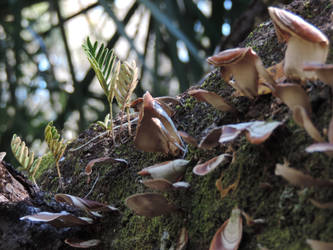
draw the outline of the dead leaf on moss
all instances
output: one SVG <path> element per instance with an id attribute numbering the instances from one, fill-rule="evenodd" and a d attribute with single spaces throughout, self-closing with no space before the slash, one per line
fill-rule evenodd
<path id="1" fill-rule="evenodd" d="M 168 201 L 163 195 L 155 193 L 138 193 L 126 198 L 125 202 L 126 206 L 133 210 L 136 214 L 148 217 L 154 217 L 168 214 L 177 210 L 177 208 L 173 204 L 168 202 Z"/>
<path id="2" fill-rule="evenodd" d="M 206 102 L 210 104 L 215 108 L 218 110 L 226 112 L 231 111 L 235 111 L 235 108 L 233 107 L 229 104 L 220 96 L 214 92 L 209 91 L 201 89 L 195 89 L 188 91 L 188 94 L 194 97 L 199 101 L 204 102 Z"/>
<path id="3" fill-rule="evenodd" d="M 193 169 L 193 173 L 197 175 L 203 176 L 211 172 L 212 171 L 223 162 L 231 158 L 231 155 L 229 154 L 222 154 L 220 155 L 215 157 L 201 164 L 196 165 Z"/>
<path id="4" fill-rule="evenodd" d="M 157 101 L 151 96 L 149 92 L 146 92 L 143 98 L 143 107 L 140 112 L 139 116 L 139 120 L 136 131 L 136 135 L 134 139 L 135 146 L 139 149 L 148 152 L 160 152 L 171 155 L 175 156 L 182 152 L 185 152 L 185 147 L 183 142 L 173 122 L 170 117 L 167 113 Z"/>
<path id="5" fill-rule="evenodd" d="M 143 176 L 148 175 L 155 179 L 156 178 L 163 178 L 171 182 L 174 182 L 181 177 L 184 173 L 186 169 L 186 165 L 190 162 L 189 161 L 181 159 L 176 159 L 176 160 L 159 163 L 146 168 L 142 169 L 138 174 Z"/>
<path id="6" fill-rule="evenodd" d="M 285 162 L 284 164 L 276 164 L 275 175 L 277 175 L 281 176 L 285 179 L 291 184 L 295 186 L 304 187 L 302 188 L 309 187 L 314 187 L 312 186 L 319 187 L 327 186 L 332 187 L 333 185 L 333 181 L 328 180 L 316 179 L 309 175 L 307 175 L 298 170 L 288 167 L 289 163 Z"/>
<path id="7" fill-rule="evenodd" d="M 231 215 L 229 219 L 223 223 L 223 224 L 218 230 L 215 234 L 211 242 L 209 250 L 221 250 L 225 249 L 232 250 L 237 250 L 239 246 L 242 236 L 243 229 L 242 222 L 241 213 L 240 209 L 236 208 L 234 208 L 231 213 Z"/>
<path id="8" fill-rule="evenodd" d="M 75 196 L 66 194 L 56 194 L 55 196 L 55 200 L 59 202 L 64 202 L 69 204 L 70 205 L 85 211 L 90 214 L 98 217 L 102 217 L 103 216 L 98 213 L 103 211 L 108 212 L 112 211 L 113 212 L 119 212 L 119 210 L 115 207 L 98 202 Z"/>
<path id="9" fill-rule="evenodd" d="M 41 212 L 36 214 L 30 215 L 25 216 L 20 218 L 20 220 L 29 220 L 33 222 L 45 222 L 59 228 L 62 227 L 70 227 L 75 226 L 92 224 L 93 222 L 94 221 L 90 218 L 84 217 L 77 217 L 65 211 L 60 212 L 62 213 Z"/>
<path id="10" fill-rule="evenodd" d="M 209 131 L 209 133 L 203 138 L 199 144 L 199 148 L 204 149 L 211 149 L 219 145 L 219 139 L 222 133 L 222 127 L 217 127 Z"/>
<path id="11" fill-rule="evenodd" d="M 312 204 L 317 207 L 323 209 L 333 209 L 333 202 L 322 203 L 315 200 L 311 198 L 309 199 Z"/>
<path id="12" fill-rule="evenodd" d="M 178 131 L 180 136 L 181 136 L 184 141 L 188 144 L 195 146 L 195 147 L 199 145 L 198 144 L 195 138 L 187 133 L 183 131 Z"/>
<path id="13" fill-rule="evenodd" d="M 323 142 L 325 141 L 323 137 L 322 137 L 317 129 L 313 124 L 308 114 L 303 106 L 296 105 L 293 109 L 293 118 L 296 124 L 297 124 L 305 129 L 309 136 L 313 139 L 318 142 Z"/>
<path id="14" fill-rule="evenodd" d="M 300 85 L 291 83 L 286 83 L 284 84 L 277 84 L 275 88 L 275 91 L 273 91 L 273 95 L 277 97 L 282 100 L 282 102 L 286 104 L 289 108 L 289 109 L 293 111 L 295 106 L 300 106 L 304 107 L 304 108 L 308 114 L 311 114 L 311 106 L 310 101 L 308 96 L 304 90 Z"/>
<path id="15" fill-rule="evenodd" d="M 156 178 L 158 179 L 154 179 L 146 180 L 142 181 L 143 184 L 148 187 L 155 190 L 162 191 L 168 191 L 177 189 L 182 188 L 189 188 L 190 184 L 186 182 L 180 182 L 172 183 L 169 181 L 165 179 L 161 178 Z"/>
<path id="16" fill-rule="evenodd" d="M 248 122 L 236 124 L 231 124 L 222 126 L 222 132 L 218 142 L 223 143 L 228 142 L 235 139 L 236 138 L 244 131 L 246 131 L 246 136 L 250 143 L 254 144 L 258 144 L 262 143 L 269 138 L 269 137 L 274 130 L 275 129 L 282 124 L 282 122 L 274 121 L 270 122 L 260 121 L 255 121 L 251 122 Z"/>
<path id="17" fill-rule="evenodd" d="M 128 167 L 128 162 L 124 159 L 108 157 L 99 157 L 101 158 L 97 158 L 90 161 L 89 162 L 86 167 L 85 170 L 85 174 L 87 175 L 91 175 L 92 171 L 92 167 L 97 163 L 106 162 L 111 162 L 109 163 L 117 162 L 126 164 Z"/>
<path id="18" fill-rule="evenodd" d="M 176 250 L 185 250 L 188 242 L 188 232 L 186 228 L 184 227 L 182 227 L 178 237 L 177 245 L 176 246 Z"/>
<path id="19" fill-rule="evenodd" d="M 307 238 L 306 242 L 312 249 L 313 250 L 332 250 L 333 248 L 333 242 L 325 242 L 316 240 L 308 239 Z"/>
<path id="20" fill-rule="evenodd" d="M 238 189 L 237 188 L 240 180 L 241 174 L 241 167 L 239 167 L 236 181 L 225 188 L 223 188 L 222 180 L 224 176 L 224 175 L 223 171 L 221 175 L 216 181 L 215 184 L 217 189 L 219 190 L 221 198 L 222 199 L 226 197 L 230 191 Z"/>
<path id="21" fill-rule="evenodd" d="M 88 248 L 97 246 L 102 242 L 98 239 L 87 240 L 69 239 L 65 239 L 65 241 L 64 242 L 70 246 L 76 248 Z"/>

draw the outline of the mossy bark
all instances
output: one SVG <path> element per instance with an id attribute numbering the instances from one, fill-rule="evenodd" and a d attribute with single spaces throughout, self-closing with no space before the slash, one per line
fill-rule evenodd
<path id="1" fill-rule="evenodd" d="M 218 111 L 207 104 L 198 102 L 185 92 L 179 96 L 182 105 L 175 106 L 176 113 L 173 118 L 178 129 L 185 131 L 200 140 L 209 128 L 226 124 L 258 120 L 278 120 L 284 122 L 265 143 L 258 145 L 251 145 L 243 136 L 235 141 L 207 151 L 189 145 L 185 159 L 190 161 L 183 179 L 191 184 L 190 189 L 162 193 L 180 209 L 177 213 L 150 219 L 139 216 L 125 206 L 124 200 L 132 194 L 152 191 L 143 186 L 137 173 L 143 168 L 160 162 L 175 159 L 170 156 L 154 153 L 145 153 L 136 149 L 133 142 L 133 136 L 129 136 L 126 129 L 117 134 L 115 140 L 118 145 L 113 145 L 113 139 L 107 134 L 97 139 L 79 150 L 73 150 L 103 132 L 99 126 L 93 125 L 69 145 L 60 164 L 65 186 L 63 192 L 82 197 L 89 193 L 87 198 L 115 205 L 122 212 L 120 216 L 108 215 L 97 222 L 84 237 L 102 239 L 101 249 L 160 249 L 161 243 L 168 248 L 176 244 L 178 235 L 183 226 L 188 230 L 189 240 L 187 249 L 207 249 L 216 231 L 230 215 L 231 209 L 237 206 L 254 218 L 264 219 L 264 223 L 252 226 L 244 225 L 244 231 L 240 249 L 256 249 L 259 245 L 272 249 L 307 249 L 305 240 L 309 238 L 326 241 L 333 241 L 333 210 L 315 208 L 307 198 L 312 197 L 322 201 L 332 200 L 333 193 L 332 189 L 318 188 L 299 189 L 290 185 L 280 177 L 274 174 L 275 165 L 287 160 L 291 166 L 315 177 L 328 179 L 333 177 L 332 159 L 324 154 L 308 154 L 304 149 L 313 142 L 303 129 L 295 124 L 287 107 L 271 95 L 260 96 L 253 100 L 243 97 L 232 97 L 233 89 L 222 80 L 218 71 L 214 69 L 200 87 L 220 94 L 236 107 L 238 113 L 227 113 Z M 278 62 L 283 58 L 285 45 L 278 44 L 272 23 L 268 21 L 257 27 L 240 46 L 252 46 L 262 59 L 266 67 Z M 330 15 L 333 9 L 329 1 L 312 1 L 295 1 L 287 7 L 318 27 L 331 38 Z M 311 82 L 306 87 L 310 96 L 313 112 L 311 117 L 314 123 L 321 131 L 328 126 L 332 114 L 331 90 L 319 82 Z M 192 169 L 198 161 L 204 161 L 226 152 L 232 153 L 234 157 L 232 163 L 223 165 L 206 176 L 197 176 L 192 173 Z M 51 168 L 38 179 L 44 191 L 56 192 L 59 185 L 55 169 Z M 83 170 L 89 161 L 104 156 L 126 159 L 128 166 L 120 163 L 104 164 L 95 164 L 89 181 Z M 230 185 L 240 176 L 238 188 L 222 199 L 214 183 L 222 175 L 222 187 Z M 131 127 L 135 132 L 135 123 Z M 331 55 L 328 62 L 333 62 Z"/>

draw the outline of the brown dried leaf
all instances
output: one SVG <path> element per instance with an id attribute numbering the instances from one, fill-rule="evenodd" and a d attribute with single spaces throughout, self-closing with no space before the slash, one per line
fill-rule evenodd
<path id="1" fill-rule="evenodd" d="M 190 184 L 186 182 L 181 182 L 171 183 L 171 182 L 167 180 L 162 178 L 157 178 L 159 179 L 155 179 L 145 180 L 141 182 L 145 185 L 145 186 L 155 190 L 162 191 L 168 191 L 177 189 L 182 188 L 189 188 Z"/>
<path id="2" fill-rule="evenodd" d="M 329 152 L 329 153 L 333 152 L 333 144 L 329 143 L 316 143 L 314 144 L 313 144 L 309 146 L 304 150 L 307 150 L 305 151 L 309 153 L 316 152 Z"/>
<path id="3" fill-rule="evenodd" d="M 293 109 L 293 118 L 295 122 L 296 123 L 300 126 L 304 128 L 310 137 L 319 142 L 323 142 L 325 141 L 323 137 L 322 137 L 317 129 L 313 124 L 311 120 L 308 115 L 308 114 L 303 106 L 296 105 Z"/>
<path id="4" fill-rule="evenodd" d="M 198 144 L 195 138 L 191 136 L 187 133 L 183 131 L 179 131 L 179 134 L 186 143 L 194 146 L 197 146 Z"/>
<path id="5" fill-rule="evenodd" d="M 67 212 L 64 211 L 60 213 L 42 212 L 32 215 L 28 215 L 20 218 L 20 220 L 25 220 L 25 219 L 29 220 L 33 222 L 45 222 L 50 224 L 56 227 L 70 227 L 74 226 L 92 224 L 93 220 L 89 218 L 85 217 L 76 217 L 72 215 Z"/>
<path id="6" fill-rule="evenodd" d="M 309 199 L 312 204 L 317 207 L 323 209 L 333 209 L 333 202 L 321 203 L 311 198 Z"/>
<path id="7" fill-rule="evenodd" d="M 304 90 L 300 85 L 289 83 L 285 83 L 287 84 L 277 84 L 273 93 L 273 95 L 277 97 L 283 101 L 289 108 L 289 109 L 293 111 L 295 106 L 302 106 L 306 110 L 308 114 L 311 114 L 311 106 L 310 101 L 308 96 Z"/>
<path id="8" fill-rule="evenodd" d="M 327 186 L 333 186 L 333 181 L 328 180 L 316 179 L 309 175 L 307 175 L 295 169 L 288 167 L 288 162 L 283 163 L 285 164 L 276 164 L 275 174 L 281 176 L 285 179 L 291 184 L 295 186 L 304 187 L 302 188 L 316 186 L 318 187 Z"/>
<path id="9" fill-rule="evenodd" d="M 101 217 L 102 216 L 98 213 L 95 212 L 104 211 L 108 212 L 110 211 L 114 212 L 119 211 L 118 209 L 112 206 L 108 205 L 102 203 L 71 195 L 65 194 L 56 194 L 55 196 L 55 200 L 59 202 L 65 202 L 71 205 L 72 206 L 79 208 L 84 211 L 95 216 Z"/>
<path id="10" fill-rule="evenodd" d="M 238 186 L 240 180 L 241 174 L 241 168 L 239 168 L 238 171 L 238 175 L 236 181 L 225 188 L 223 188 L 222 181 L 224 175 L 222 171 L 221 177 L 217 179 L 215 184 L 217 189 L 219 190 L 221 196 L 221 200 L 222 199 L 227 196 L 230 191 L 232 190 L 236 190 Z"/>
<path id="11" fill-rule="evenodd" d="M 102 158 L 97 158 L 90 161 L 89 162 L 86 167 L 85 170 L 85 174 L 87 175 L 91 175 L 92 171 L 92 167 L 97 163 L 106 162 L 118 162 L 123 163 L 127 165 L 128 165 L 128 162 L 126 160 L 118 158 L 106 157 L 100 157 Z"/>
<path id="12" fill-rule="evenodd" d="M 186 228 L 184 227 L 182 227 L 179 235 L 176 247 L 176 250 L 185 250 L 188 242 L 188 232 Z"/>
<path id="13" fill-rule="evenodd" d="M 209 133 L 203 138 L 199 144 L 199 148 L 204 149 L 210 149 L 215 147 L 219 145 L 219 139 L 222 133 L 222 127 L 217 127 L 209 131 Z"/>
<path id="14" fill-rule="evenodd" d="M 100 244 L 102 242 L 98 239 L 87 240 L 69 239 L 65 239 L 65 241 L 64 242 L 70 246 L 76 248 L 87 248 L 94 247 Z"/>
<path id="15" fill-rule="evenodd" d="M 135 194 L 127 198 L 126 198 L 125 202 L 126 206 L 133 210 L 136 214 L 148 217 L 154 217 L 168 214 L 168 213 L 176 211 L 176 207 L 172 204 L 168 202 L 168 201 L 163 195 L 154 193 L 138 193 L 140 194 Z"/>
<path id="16" fill-rule="evenodd" d="M 222 133 L 219 139 L 219 143 L 224 143 L 233 140 L 239 136 L 244 130 L 247 131 L 247 138 L 251 144 L 259 144 L 267 140 L 275 128 L 276 128 L 283 123 L 276 121 L 269 122 L 261 121 L 254 121 L 252 122 L 248 122 L 236 124 L 231 124 L 222 126 Z"/>
<path id="17" fill-rule="evenodd" d="M 230 218 L 226 221 L 224 223 L 218 230 L 215 234 L 211 242 L 209 250 L 221 250 L 225 249 L 230 250 L 237 250 L 241 241 L 243 228 L 242 223 L 241 213 L 240 209 L 236 208 L 234 208 L 231 213 L 231 214 Z"/>
<path id="18" fill-rule="evenodd" d="M 6 155 L 6 152 L 0 152 L 0 163 L 1 163 Z"/>
<path id="19" fill-rule="evenodd" d="M 306 243 L 314 250 L 332 250 L 333 248 L 333 242 L 325 242 L 316 240 L 308 239 L 307 238 Z"/>
<path id="20" fill-rule="evenodd" d="M 179 134 L 173 122 L 167 113 L 157 101 L 147 92 L 146 93 L 143 98 L 143 109 L 141 109 L 139 117 L 139 121 L 137 126 L 136 135 L 134 139 L 135 146 L 139 149 L 148 152 L 161 152 L 175 156 L 181 152 L 185 152 L 185 147 Z"/>
<path id="21" fill-rule="evenodd" d="M 175 182 L 178 179 L 184 174 L 186 167 L 186 166 L 189 162 L 189 161 L 181 159 L 176 159 L 176 160 L 159 163 L 143 169 L 137 174 L 142 175 L 149 175 L 153 178 L 163 178 L 171 182 Z"/>
<path id="22" fill-rule="evenodd" d="M 199 101 L 204 102 L 206 102 L 210 104 L 218 110 L 223 111 L 235 111 L 235 109 L 225 101 L 222 97 L 217 94 L 216 93 L 201 89 L 196 89 L 188 91 L 188 94 L 194 97 Z"/>
<path id="23" fill-rule="evenodd" d="M 227 159 L 229 158 L 230 160 L 231 155 L 229 154 L 222 154 L 220 155 L 215 157 L 201 164 L 196 165 L 193 169 L 193 173 L 197 175 L 203 176 L 211 172 L 212 171 L 223 162 Z"/>

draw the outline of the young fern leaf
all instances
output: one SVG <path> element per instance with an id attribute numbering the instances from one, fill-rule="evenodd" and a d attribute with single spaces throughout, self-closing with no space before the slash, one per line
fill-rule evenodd
<path id="1" fill-rule="evenodd" d="M 101 46 L 99 46 L 97 40 L 93 45 L 88 37 L 86 41 L 82 46 L 87 57 L 93 69 L 106 96 L 109 103 L 110 114 L 110 118 L 111 122 L 109 125 L 108 129 L 112 131 L 113 127 L 112 118 L 112 103 L 115 95 L 115 91 L 117 80 L 119 74 L 121 63 L 112 50 L 105 48 L 103 43 Z"/>
<path id="2" fill-rule="evenodd" d="M 33 152 L 29 152 L 29 150 L 24 141 L 20 140 L 22 139 L 15 134 L 14 134 L 11 141 L 11 149 L 15 157 L 22 167 L 26 170 L 27 170 L 28 174 L 31 178 L 33 181 L 35 185 L 36 183 L 35 179 L 34 177 L 40 165 L 42 158 L 42 157 L 37 158 L 39 159 L 35 159 L 34 154 Z"/>
<path id="3" fill-rule="evenodd" d="M 131 129 L 130 118 L 129 109 L 130 101 L 132 94 L 136 87 L 138 82 L 138 69 L 134 60 L 132 63 L 130 64 L 126 62 L 122 63 L 121 66 L 115 91 L 115 96 L 118 104 L 122 112 L 126 109 L 128 124 L 129 133 L 131 134 Z"/>
<path id="4" fill-rule="evenodd" d="M 53 122 L 49 122 L 44 131 L 45 141 L 46 141 L 50 151 L 51 151 L 54 157 L 56 164 L 58 175 L 61 181 L 61 175 L 59 166 L 59 162 L 61 158 L 64 153 L 67 146 L 67 142 L 66 144 L 63 139 L 60 139 L 60 135 L 57 130 L 53 125 Z"/>

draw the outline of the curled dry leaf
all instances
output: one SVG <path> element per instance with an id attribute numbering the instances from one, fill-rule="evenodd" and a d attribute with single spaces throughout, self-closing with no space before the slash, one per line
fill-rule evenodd
<path id="1" fill-rule="evenodd" d="M 322 203 L 315 200 L 311 198 L 309 199 L 312 204 L 317 207 L 323 209 L 333 209 L 333 202 Z"/>
<path id="2" fill-rule="evenodd" d="M 281 176 L 285 179 L 291 184 L 295 186 L 304 187 L 302 188 L 315 186 L 319 187 L 326 186 L 333 187 L 333 181 L 328 180 L 316 179 L 297 170 L 289 167 L 288 161 L 283 164 L 276 164 L 275 174 Z"/>
<path id="3" fill-rule="evenodd" d="M 138 126 L 137 125 L 136 135 L 134 139 L 135 146 L 139 149 L 148 152 L 161 152 L 166 154 L 170 154 L 174 156 L 178 155 L 181 152 L 185 152 L 185 147 L 183 142 L 173 122 L 170 117 L 167 113 L 157 101 L 147 92 L 146 93 L 143 98 L 143 107 L 140 112 Z"/>
<path id="4" fill-rule="evenodd" d="M 171 97 L 158 97 L 153 99 L 158 102 L 169 116 L 171 117 L 173 116 L 175 112 L 167 103 L 170 102 L 174 104 L 180 104 L 179 100 L 175 98 Z M 142 110 L 143 104 L 143 100 L 145 100 L 141 97 L 139 98 L 138 98 L 130 104 L 130 107 L 134 109 L 136 112 L 140 112 Z"/>
<path id="5" fill-rule="evenodd" d="M 310 137 L 316 141 L 321 142 L 325 141 L 324 140 L 324 139 L 320 134 L 316 127 L 313 124 L 311 120 L 308 115 L 308 114 L 303 106 L 295 106 L 293 109 L 293 118 L 295 122 L 296 123 L 300 126 L 304 128 Z"/>
<path id="6" fill-rule="evenodd" d="M 231 85 L 238 91 L 249 98 L 253 98 L 258 95 L 259 74 L 264 78 L 268 78 L 268 82 L 272 82 L 269 76 L 264 68 L 260 59 L 257 55 L 252 49 L 253 48 L 247 47 L 249 48 L 236 48 L 225 50 L 216 55 L 212 56 L 207 59 L 207 62 L 221 68 L 221 74 L 224 80 L 228 83 L 232 75 L 235 80 L 234 84 Z"/>
<path id="7" fill-rule="evenodd" d="M 260 121 L 252 121 L 254 122 L 250 122 L 235 124 L 231 124 L 222 126 L 222 133 L 219 139 L 219 143 L 224 143 L 233 140 L 239 136 L 244 130 L 247 132 L 246 136 L 250 143 L 254 144 L 258 144 L 262 143 L 269 138 L 269 137 L 275 128 L 276 129 L 280 124 L 281 126 L 282 122 L 274 121 L 270 122 Z"/>
<path id="8" fill-rule="evenodd" d="M 167 214 L 176 211 L 176 207 L 172 204 L 168 202 L 168 201 L 163 195 L 154 193 L 138 193 L 140 194 L 135 194 L 127 198 L 126 198 L 125 202 L 126 206 L 133 210 L 136 214 L 148 217 L 154 217 Z"/>
<path id="9" fill-rule="evenodd" d="M 287 83 L 283 84 L 277 84 L 274 91 L 273 90 L 273 95 L 277 97 L 283 101 L 289 108 L 289 109 L 293 111 L 295 106 L 302 106 L 306 110 L 308 114 L 311 114 L 311 106 L 309 98 L 305 91 L 300 85 L 290 83 Z"/>
<path id="10" fill-rule="evenodd" d="M 55 200 L 59 202 L 65 202 L 73 206 L 85 211 L 90 214 L 94 215 L 95 216 L 101 217 L 101 215 L 97 212 L 101 211 L 105 211 L 107 212 L 111 211 L 115 212 L 116 210 L 118 213 L 118 209 L 109 205 L 108 205 L 98 202 L 86 199 L 71 195 L 65 194 L 56 194 L 55 196 Z"/>
<path id="11" fill-rule="evenodd" d="M 333 87 L 333 64 L 329 64 L 313 63 L 306 63 L 305 65 L 304 63 L 303 70 L 306 71 L 314 71 L 319 79 L 319 80 L 328 85 L 331 87 Z"/>
<path id="12" fill-rule="evenodd" d="M 215 157 L 201 164 L 196 165 L 193 169 L 193 173 L 197 175 L 203 176 L 207 174 L 212 171 L 223 162 L 231 158 L 231 155 L 229 154 L 222 154 L 220 155 Z"/>
<path id="13" fill-rule="evenodd" d="M 169 181 L 165 179 L 161 178 L 157 178 L 157 179 L 144 180 L 142 183 L 146 186 L 152 189 L 160 191 L 169 191 L 174 189 L 185 188 L 189 188 L 190 184 L 186 182 L 180 182 L 172 183 Z"/>
<path id="14" fill-rule="evenodd" d="M 329 143 L 315 143 L 317 144 L 313 144 L 309 146 L 304 150 L 307 150 L 305 151 L 309 153 L 318 152 L 333 152 L 333 144 Z"/>
<path id="15" fill-rule="evenodd" d="M 188 91 L 188 94 L 196 98 L 197 100 L 203 102 L 201 101 L 206 102 L 210 104 L 218 110 L 223 111 L 235 111 L 235 109 L 225 101 L 222 97 L 217 94 L 216 93 L 201 89 L 196 89 Z"/>
<path id="16" fill-rule="evenodd" d="M 217 127 L 209 131 L 209 133 L 203 138 L 199 144 L 199 148 L 204 149 L 211 149 L 219 145 L 219 139 L 222 133 L 222 127 Z"/>
<path id="17" fill-rule="evenodd" d="M 102 242 L 98 239 L 87 240 L 69 239 L 65 239 L 65 241 L 64 242 L 70 246 L 76 248 L 87 248 L 94 247 L 100 244 Z"/>
<path id="18" fill-rule="evenodd" d="M 184 227 L 182 227 L 179 235 L 176 247 L 176 250 L 185 250 L 188 242 L 188 232 L 186 228 Z"/>
<path id="19" fill-rule="evenodd" d="M 269 7 L 268 10 L 273 22 L 277 36 L 280 42 L 287 42 L 287 48 L 285 54 L 285 58 L 284 71 L 287 77 L 303 79 L 315 78 L 315 74 L 312 72 L 304 72 L 302 67 L 305 62 L 310 62 L 325 63 L 328 54 L 329 42 L 327 37 L 318 29 L 300 17 L 288 11 L 273 7 Z"/>
<path id="20" fill-rule="evenodd" d="M 106 157 L 100 157 L 102 158 L 97 158 L 90 161 L 89 162 L 86 167 L 85 170 L 85 174 L 87 175 L 91 175 L 92 171 L 92 167 L 97 163 L 106 162 L 114 163 L 113 162 L 125 163 L 124 164 L 128 165 L 128 162 L 126 160 L 118 158 Z"/>
<path id="21" fill-rule="evenodd" d="M 179 134 L 186 143 L 194 146 L 197 146 L 198 144 L 195 138 L 191 136 L 187 133 L 183 131 L 179 131 Z"/>
<path id="22" fill-rule="evenodd" d="M 316 240 L 308 239 L 307 238 L 306 242 L 312 249 L 313 250 L 332 250 L 333 248 L 333 242 L 325 242 Z"/>
<path id="23" fill-rule="evenodd" d="M 225 249 L 230 250 L 234 250 L 238 249 L 242 236 L 242 232 L 243 228 L 242 223 L 241 213 L 240 209 L 236 208 L 234 208 L 231 213 L 231 214 L 230 218 L 226 221 L 224 223 L 215 234 L 211 242 L 209 250 L 223 250 Z"/>
<path id="24" fill-rule="evenodd" d="M 69 227 L 83 225 L 92 224 L 93 222 L 94 221 L 90 218 L 84 217 L 77 217 L 64 211 L 60 212 L 62 213 L 41 212 L 33 215 L 28 215 L 20 218 L 20 220 L 29 220 L 33 222 L 45 222 L 50 224 L 56 227 Z"/>
<path id="25" fill-rule="evenodd" d="M 181 159 L 176 159 L 176 160 L 159 163 L 149 167 L 142 169 L 138 174 L 143 176 L 145 175 L 149 175 L 153 178 L 163 178 L 171 182 L 175 182 L 178 179 L 184 174 L 186 167 L 186 166 L 189 162 L 189 161 Z"/>

